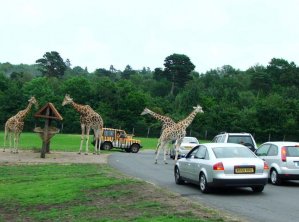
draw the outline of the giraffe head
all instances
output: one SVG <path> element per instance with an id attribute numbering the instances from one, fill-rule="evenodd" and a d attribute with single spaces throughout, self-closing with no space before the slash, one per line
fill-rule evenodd
<path id="1" fill-rule="evenodd" d="M 204 112 L 201 106 L 200 105 L 196 105 L 198 106 L 192 108 L 198 113 L 204 113 Z"/>
<path id="2" fill-rule="evenodd" d="M 38 103 L 34 96 L 33 96 L 27 101 L 31 104 L 34 104 L 37 109 L 38 107 Z"/>
<path id="3" fill-rule="evenodd" d="M 69 104 L 73 102 L 73 99 L 67 94 L 66 94 L 62 103 L 62 106 Z"/>
<path id="4" fill-rule="evenodd" d="M 147 108 L 146 107 L 140 115 L 145 115 L 151 112 L 150 111 L 148 108 Z"/>

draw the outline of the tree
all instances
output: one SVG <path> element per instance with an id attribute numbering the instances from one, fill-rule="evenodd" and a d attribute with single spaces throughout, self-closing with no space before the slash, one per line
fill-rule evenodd
<path id="1" fill-rule="evenodd" d="M 130 79 L 130 76 L 136 74 L 136 71 L 132 69 L 133 68 L 129 65 L 128 64 L 125 68 L 125 69 L 122 74 L 122 77 L 125 79 Z"/>
<path id="2" fill-rule="evenodd" d="M 267 71 L 271 76 L 276 84 L 282 84 L 286 86 L 293 85 L 298 85 L 299 83 L 299 70 L 295 63 L 293 62 L 289 63 L 289 62 L 283 59 L 281 59 L 273 58 L 267 67 Z"/>
<path id="3" fill-rule="evenodd" d="M 65 64 L 63 60 L 60 56 L 58 52 L 52 51 L 50 52 L 46 52 L 43 56 L 43 58 L 36 60 L 36 62 L 39 66 L 39 70 L 41 71 L 43 76 L 50 77 L 61 77 L 63 76 L 66 69 L 67 69 L 67 65 Z"/>
<path id="4" fill-rule="evenodd" d="M 163 70 L 160 68 L 155 68 L 153 74 L 153 78 L 158 81 L 164 78 L 165 78 L 165 76 Z"/>
<path id="5" fill-rule="evenodd" d="M 164 60 L 164 65 L 165 67 L 164 72 L 166 75 L 169 81 L 171 81 L 172 85 L 170 93 L 172 96 L 174 93 L 175 88 L 180 88 L 184 87 L 187 81 L 191 79 L 191 73 L 194 69 L 195 67 L 193 63 L 190 60 L 188 56 L 181 54 L 173 54 L 169 56 Z"/>

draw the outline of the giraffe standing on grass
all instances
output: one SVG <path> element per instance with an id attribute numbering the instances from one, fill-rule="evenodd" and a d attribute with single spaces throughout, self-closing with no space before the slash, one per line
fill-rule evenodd
<path id="1" fill-rule="evenodd" d="M 100 150 L 102 131 L 103 133 L 103 121 L 100 115 L 93 110 L 89 105 L 81 105 L 74 102 L 72 98 L 68 95 L 65 95 L 65 97 L 62 103 L 62 106 L 69 104 L 71 104 L 76 111 L 80 113 L 80 117 L 81 129 L 82 133 L 81 134 L 81 139 L 80 148 L 78 154 L 81 154 L 83 142 L 84 142 L 84 136 L 86 136 L 86 148 L 85 155 L 89 154 L 88 153 L 89 137 L 90 129 L 93 129 L 96 143 L 95 144 L 95 149 L 94 154 L 99 154 Z"/>
<path id="2" fill-rule="evenodd" d="M 186 134 L 186 128 L 191 124 L 197 113 L 203 113 L 202 107 L 199 105 L 195 106 L 197 107 L 193 107 L 194 109 L 189 115 L 189 116 L 174 125 L 175 126 L 168 127 L 163 131 L 159 139 L 158 144 L 158 149 L 155 160 L 155 164 L 157 164 L 157 160 L 159 155 L 160 150 L 163 149 L 164 151 L 164 163 L 167 164 L 166 159 L 166 152 L 165 148 L 166 144 L 170 141 L 177 140 L 176 145 L 176 149 L 175 161 L 177 160 L 178 154 L 178 149 L 181 145 L 182 141 Z"/>
<path id="3" fill-rule="evenodd" d="M 155 118 L 156 119 L 162 122 L 162 132 L 167 128 L 175 125 L 176 124 L 170 117 L 161 115 L 150 110 L 151 109 L 145 108 L 141 114 L 141 115 L 145 115 L 148 114 Z M 158 147 L 157 145 L 155 153 L 157 153 L 158 149 Z"/>
<path id="4" fill-rule="evenodd" d="M 26 109 L 19 111 L 16 115 L 9 118 L 5 124 L 4 146 L 4 148 L 3 152 L 5 152 L 6 142 L 8 135 L 9 137 L 9 143 L 10 151 L 14 153 L 18 153 L 18 147 L 20 136 L 21 132 L 22 133 L 24 125 L 24 120 L 30 111 L 33 104 L 34 104 L 37 109 L 38 103 L 35 97 L 31 97 L 28 101 L 29 103 Z M 11 138 L 12 140 L 12 133 L 14 137 L 14 142 L 13 151 L 12 148 L 12 143 Z"/>

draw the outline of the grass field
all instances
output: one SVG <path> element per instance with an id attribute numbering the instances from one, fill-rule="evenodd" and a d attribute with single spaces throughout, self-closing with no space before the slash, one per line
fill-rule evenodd
<path id="1" fill-rule="evenodd" d="M 118 221 L 157 222 L 184 222 L 241 221 L 223 213 L 193 202 L 178 195 L 139 180 L 127 177 L 105 164 L 35 164 L 13 165 L 9 162 L 0 166 L 0 222 L 9 221 L 81 221 L 114 222 Z M 51 150 L 64 151 L 78 151 L 81 136 L 68 134 L 58 134 L 51 140 Z M 20 144 L 21 149 L 41 149 L 41 139 L 34 133 L 22 133 Z M 157 139 L 147 138 L 140 138 L 145 149 L 152 149 L 156 147 Z M 3 131 L 0 135 L 0 141 L 3 142 Z"/>
<path id="2" fill-rule="evenodd" d="M 81 137 L 81 135 L 77 134 L 56 134 L 51 140 L 50 149 L 52 150 L 70 152 L 77 152 L 79 149 Z M 31 133 L 25 132 L 21 134 L 19 148 L 22 149 L 26 149 L 30 150 L 35 149 L 41 149 L 42 145 L 42 141 L 37 133 Z M 139 138 L 137 137 L 135 138 L 141 140 L 141 143 L 143 147 L 142 149 L 155 149 L 158 139 L 156 138 Z M 0 147 L 3 147 L 4 141 L 4 132 L 0 132 Z M 95 147 L 91 144 L 90 145 L 91 151 Z M 90 142 L 92 141 L 93 137 L 94 136 L 90 136 Z M 8 147 L 9 143 L 7 140 L 6 147 Z M 83 150 L 85 149 L 85 145 L 84 143 Z"/>
<path id="3" fill-rule="evenodd" d="M 58 151 L 73 152 L 77 152 L 79 149 L 80 144 L 81 136 L 80 134 L 56 134 L 51 140 L 50 149 L 53 150 Z M 33 150 L 37 149 L 41 149 L 42 145 L 42 141 L 37 133 L 31 133 L 25 132 L 21 134 L 21 135 L 19 147 L 21 149 Z M 153 138 L 135 137 L 133 138 L 141 140 L 141 143 L 143 147 L 142 149 L 156 149 L 158 138 Z M 0 147 L 3 147 L 4 141 L 4 132 L 0 132 Z M 95 147 L 91 144 L 90 143 L 90 148 L 92 151 Z M 93 137 L 94 136 L 90 136 L 90 142 L 92 141 Z M 209 141 L 199 140 L 202 142 L 207 142 Z M 8 142 L 7 140 L 6 147 L 8 147 Z M 85 149 L 85 145 L 84 143 L 83 150 Z"/>
<path id="4" fill-rule="evenodd" d="M 209 209 L 202 205 L 196 204 L 184 198 L 151 185 L 145 182 L 127 177 L 114 170 L 105 164 L 65 164 L 61 165 L 57 164 L 39 165 L 0 165 L 0 221 L 81 221 L 98 221 L 102 222 L 119 221 L 132 221 L 143 222 L 148 221 L 167 222 L 174 221 L 178 222 L 201 221 L 233 221 L 228 216 L 224 216 L 213 210 Z"/>

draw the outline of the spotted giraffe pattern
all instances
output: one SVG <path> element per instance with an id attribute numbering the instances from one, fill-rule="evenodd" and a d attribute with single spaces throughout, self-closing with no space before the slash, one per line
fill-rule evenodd
<path id="1" fill-rule="evenodd" d="M 145 108 L 141 114 L 141 115 L 145 115 L 148 114 L 155 118 L 156 119 L 162 122 L 162 130 L 161 130 L 162 132 L 168 127 L 174 126 L 176 124 L 170 117 L 161 115 L 150 110 L 151 109 Z M 159 143 L 156 148 L 155 154 L 156 153 L 157 153 L 159 145 Z"/>
<path id="2" fill-rule="evenodd" d="M 89 138 L 90 129 L 94 130 L 95 140 L 96 142 L 95 147 L 94 154 L 99 154 L 100 152 L 100 146 L 97 145 L 102 143 L 101 142 L 101 137 L 103 130 L 103 121 L 100 115 L 93 110 L 89 105 L 83 105 L 75 103 L 72 98 L 68 95 L 65 95 L 64 99 L 62 103 L 62 107 L 68 104 L 72 105 L 75 110 L 80 114 L 81 134 L 81 139 L 80 146 L 78 154 L 81 154 L 82 150 L 82 146 L 85 138 L 86 140 L 86 148 L 85 152 L 86 156 L 88 154 Z"/>
<path id="3" fill-rule="evenodd" d="M 145 108 L 141 114 L 142 115 L 150 114 L 152 116 L 156 119 L 162 122 L 163 123 L 162 126 L 162 131 L 166 128 L 170 126 L 173 126 L 175 123 L 170 117 L 161 115 L 150 110 L 151 109 Z"/>
<path id="4" fill-rule="evenodd" d="M 155 162 L 157 165 L 157 161 L 159 154 L 160 150 L 163 149 L 164 151 L 164 163 L 167 164 L 166 159 L 166 151 L 164 147 L 165 147 L 167 143 L 171 141 L 176 140 L 176 151 L 175 160 L 177 160 L 178 154 L 178 149 L 181 145 L 182 141 L 186 134 L 186 129 L 192 122 L 197 114 L 198 113 L 203 113 L 202 107 L 199 105 L 195 106 L 197 107 L 193 107 L 194 109 L 187 117 L 174 125 L 170 127 L 167 127 L 162 133 L 159 139 L 158 144 L 158 151 L 156 155 Z"/>
<path id="5" fill-rule="evenodd" d="M 31 97 L 28 101 L 29 102 L 27 106 L 24 110 L 19 111 L 16 115 L 11 117 L 6 121 L 5 126 L 4 144 L 4 148 L 3 152 L 5 152 L 7 137 L 9 137 L 9 145 L 10 151 L 14 153 L 18 153 L 18 147 L 20 136 L 23 130 L 24 124 L 24 120 L 30 111 L 33 104 L 37 107 L 38 103 L 35 97 Z M 12 150 L 12 135 L 13 133 L 14 141 L 14 145 Z"/>

